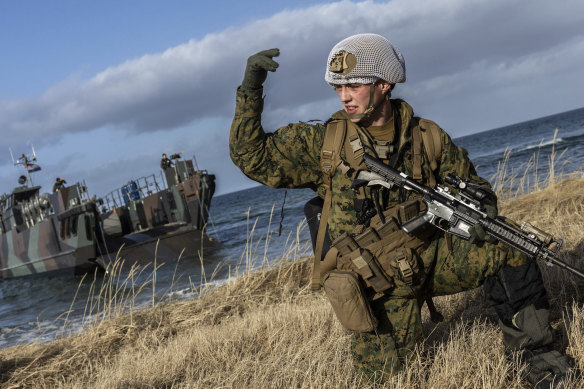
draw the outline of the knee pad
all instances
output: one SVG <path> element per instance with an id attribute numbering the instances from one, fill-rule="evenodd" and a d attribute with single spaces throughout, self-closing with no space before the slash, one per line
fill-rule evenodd
<path id="1" fill-rule="evenodd" d="M 512 325 L 508 326 L 500 322 L 499 324 L 503 333 L 503 342 L 506 347 L 513 350 L 524 349 L 534 349 L 551 344 L 553 340 L 553 331 L 549 323 L 549 310 L 545 309 L 536 309 L 533 305 L 529 305 L 515 314 L 512 320 Z"/>
<path id="2" fill-rule="evenodd" d="M 483 287 L 489 301 L 495 309 L 502 323 L 508 326 L 513 326 L 513 317 L 521 310 L 532 304 L 536 310 L 545 310 L 549 309 L 549 304 L 541 273 L 536 261 L 530 261 L 523 265 L 514 267 L 507 265 L 502 268 L 497 275 L 488 277 L 485 281 Z"/>

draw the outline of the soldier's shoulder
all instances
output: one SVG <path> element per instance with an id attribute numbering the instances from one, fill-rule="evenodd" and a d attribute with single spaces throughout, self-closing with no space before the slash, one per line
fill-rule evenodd
<path id="1" fill-rule="evenodd" d="M 294 145 L 304 145 L 303 147 L 307 150 L 312 150 L 317 153 L 322 145 L 324 134 L 324 126 L 321 121 L 310 121 L 308 122 L 301 122 L 289 123 L 288 125 L 281 127 L 273 134 L 277 136 L 278 141 L 283 145 L 285 144 L 291 147 Z"/>
<path id="2" fill-rule="evenodd" d="M 439 141 L 440 143 L 445 144 L 451 142 L 449 134 L 444 130 L 435 122 L 429 119 L 417 117 L 418 124 L 420 128 L 423 132 L 429 133 L 431 137 L 435 143 Z"/>
<path id="3" fill-rule="evenodd" d="M 298 123 L 304 125 L 308 126 L 312 126 L 321 127 L 325 125 L 327 121 L 326 121 L 319 119 L 313 119 L 305 121 L 301 121 Z"/>
<path id="4" fill-rule="evenodd" d="M 306 134 L 319 134 L 323 133 L 325 128 L 326 122 L 318 119 L 315 119 L 306 121 L 301 121 L 294 123 L 290 123 L 287 127 Z"/>
<path id="5" fill-rule="evenodd" d="M 419 126 L 424 130 L 438 130 L 443 131 L 441 127 L 435 122 L 429 119 L 419 117 L 417 118 Z"/>

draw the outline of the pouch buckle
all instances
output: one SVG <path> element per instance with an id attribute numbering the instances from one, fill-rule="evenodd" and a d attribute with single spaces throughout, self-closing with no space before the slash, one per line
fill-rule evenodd
<path id="1" fill-rule="evenodd" d="M 408 261 L 408 257 L 406 251 L 407 250 L 403 248 L 399 251 L 399 255 L 395 259 L 399 269 L 401 277 L 405 284 L 411 286 L 413 282 L 414 273 L 412 268 Z"/>

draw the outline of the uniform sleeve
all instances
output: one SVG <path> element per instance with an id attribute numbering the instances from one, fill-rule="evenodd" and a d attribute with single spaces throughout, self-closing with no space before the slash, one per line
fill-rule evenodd
<path id="1" fill-rule="evenodd" d="M 322 176 L 319 160 L 323 141 L 324 125 L 310 125 L 306 123 L 296 123 L 280 128 L 273 133 L 265 133 L 261 124 L 261 116 L 263 108 L 263 100 L 261 96 L 262 90 L 249 92 L 238 89 L 236 97 L 236 109 L 231 128 L 229 142 L 231 159 L 242 171 L 246 176 L 265 185 L 276 188 L 311 188 L 316 190 L 322 183 Z"/>
<path id="2" fill-rule="evenodd" d="M 443 145 L 441 159 L 440 169 L 439 173 L 440 181 L 444 184 L 446 176 L 450 173 L 464 178 L 468 178 L 473 182 L 490 189 L 491 187 L 490 183 L 485 179 L 479 176 L 478 175 L 473 164 L 469 158 L 467 150 L 460 146 L 456 146 L 448 134 L 442 130 L 441 136 Z"/>

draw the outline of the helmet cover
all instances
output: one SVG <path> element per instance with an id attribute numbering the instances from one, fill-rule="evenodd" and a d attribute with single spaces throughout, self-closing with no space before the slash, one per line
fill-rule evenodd
<path id="1" fill-rule="evenodd" d="M 380 78 L 392 84 L 406 81 L 405 61 L 400 51 L 385 38 L 376 34 L 358 34 L 349 37 L 337 43 L 329 53 L 325 75 L 325 81 L 331 85 L 359 83 L 360 84 L 372 84 Z"/>

